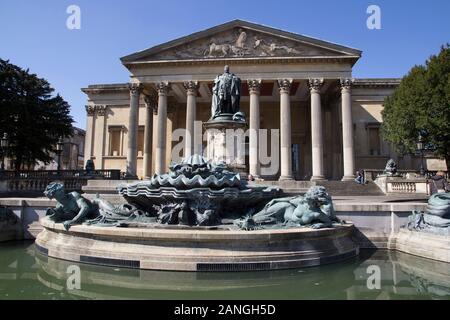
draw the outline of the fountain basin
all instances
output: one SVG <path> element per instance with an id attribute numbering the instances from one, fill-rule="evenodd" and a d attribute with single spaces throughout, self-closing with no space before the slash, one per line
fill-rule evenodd
<path id="1" fill-rule="evenodd" d="M 396 250 L 410 254 L 434 260 L 450 263 L 450 239 L 448 236 L 413 230 L 409 230 L 405 228 L 401 228 L 393 240 L 395 243 Z"/>
<path id="2" fill-rule="evenodd" d="M 272 229 L 249 231 L 202 228 L 185 228 L 176 226 L 164 227 L 135 227 L 129 228 L 76 225 L 66 231 L 63 226 L 44 217 L 40 221 L 44 229 L 36 238 L 36 245 L 39 252 L 52 257 L 71 261 L 110 266 L 157 270 L 190 271 L 246 271 L 283 269 L 316 266 L 341 261 L 358 255 L 360 247 L 352 240 L 353 224 L 345 224 L 333 228 L 319 229 L 302 228 Z"/>

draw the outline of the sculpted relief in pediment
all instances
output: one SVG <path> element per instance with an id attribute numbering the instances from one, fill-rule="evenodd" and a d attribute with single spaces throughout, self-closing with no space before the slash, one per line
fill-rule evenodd
<path id="1" fill-rule="evenodd" d="M 308 45 L 292 40 L 267 34 L 241 28 L 238 28 L 233 30 L 220 33 L 208 38 L 201 39 L 164 51 L 153 56 L 152 59 L 163 60 L 222 58 L 262 57 L 280 57 L 301 56 L 332 55 L 333 53 Z"/>

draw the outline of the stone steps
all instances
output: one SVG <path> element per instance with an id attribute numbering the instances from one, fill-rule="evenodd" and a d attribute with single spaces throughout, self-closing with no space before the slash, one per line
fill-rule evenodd
<path id="1" fill-rule="evenodd" d="M 324 186 L 327 190 L 332 196 L 381 196 L 385 194 L 381 190 L 374 182 L 370 181 L 363 185 L 358 184 L 353 181 L 317 181 L 316 185 Z"/>
<path id="2" fill-rule="evenodd" d="M 256 181 L 250 183 L 257 185 L 265 185 L 278 186 L 283 189 L 284 193 L 289 194 L 303 194 L 312 186 L 318 185 L 319 186 L 324 186 L 329 194 L 333 196 L 382 196 L 384 194 L 374 182 L 370 181 L 364 185 L 359 185 L 352 181 L 299 181 Z"/>
<path id="3" fill-rule="evenodd" d="M 317 181 L 313 182 L 309 181 L 255 181 L 249 182 L 249 185 L 257 185 L 277 186 L 281 188 L 286 195 L 300 195 L 305 193 L 312 186 L 319 185 L 324 186 L 329 194 L 333 196 L 382 196 L 384 194 L 376 184 L 371 181 L 364 185 L 359 185 L 352 181 Z M 101 197 L 106 195 L 115 200 L 114 202 L 119 199 L 117 192 L 117 185 L 136 182 L 138 180 L 89 180 L 87 185 L 83 187 L 83 191 L 88 198 L 93 198 L 98 193 Z"/>

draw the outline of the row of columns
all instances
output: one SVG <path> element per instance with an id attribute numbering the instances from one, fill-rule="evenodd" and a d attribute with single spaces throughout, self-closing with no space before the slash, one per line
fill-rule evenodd
<path id="1" fill-rule="evenodd" d="M 170 86 L 169 82 L 160 82 L 156 84 L 157 98 L 151 95 L 146 95 L 144 99 L 146 104 L 146 113 L 144 137 L 144 155 L 143 159 L 144 175 L 146 178 L 150 175 L 153 134 L 153 114 L 157 114 L 156 129 L 155 168 L 155 174 L 160 174 L 165 173 L 166 169 L 167 118 L 167 103 Z M 126 165 L 126 178 L 133 179 L 137 177 L 137 140 L 139 117 L 139 107 L 140 95 L 142 92 L 142 84 L 133 83 L 129 85 L 130 93 L 130 107 L 128 131 L 128 145 Z M 184 83 L 187 93 L 187 108 L 186 125 L 187 133 L 185 151 L 186 149 L 186 157 L 196 153 L 194 141 L 194 129 L 196 114 L 196 101 L 198 86 L 198 82 L 192 81 Z"/>
<path id="2" fill-rule="evenodd" d="M 323 138 L 322 111 L 320 90 L 325 80 L 318 78 L 308 79 L 308 84 L 311 96 L 311 134 L 312 156 L 312 181 L 321 180 L 325 179 L 324 173 L 323 150 L 324 142 Z M 291 120 L 290 99 L 290 92 L 292 84 L 292 79 L 281 79 L 277 81 L 280 94 L 280 164 L 280 180 L 293 180 L 292 167 Z M 355 171 L 353 131 L 353 126 L 351 100 L 351 91 L 352 79 L 341 79 L 342 123 L 344 175 L 342 181 L 353 180 Z M 260 105 L 259 101 L 261 80 L 248 80 L 248 84 L 250 97 L 250 121 L 249 154 L 249 172 L 252 176 L 256 177 L 260 176 L 260 166 L 258 146 L 259 146 L 259 136 L 257 133 L 260 127 Z"/>
<path id="3" fill-rule="evenodd" d="M 158 97 L 146 96 L 146 114 L 144 138 L 144 176 L 148 176 L 150 172 L 151 160 L 151 142 L 153 138 L 153 113 L 157 114 L 156 132 L 155 169 L 155 174 L 161 174 L 166 171 L 167 115 L 167 96 L 170 89 L 169 82 L 158 82 L 156 86 Z M 280 180 L 293 180 L 292 162 L 290 93 L 293 79 L 280 79 L 277 81 L 280 97 Z M 311 97 L 311 133 L 312 155 L 312 181 L 324 179 L 322 111 L 320 90 L 324 82 L 323 79 L 316 78 L 308 80 Z M 343 180 L 350 180 L 354 178 L 354 156 L 353 125 L 351 109 L 351 79 L 341 79 L 342 123 L 344 175 Z M 253 79 L 248 81 L 250 99 L 249 140 L 249 173 L 255 177 L 260 177 L 259 140 L 260 118 L 260 97 L 261 79 Z M 137 166 L 137 138 L 139 118 L 139 102 L 142 89 L 141 84 L 131 83 L 130 87 L 130 110 L 128 132 L 128 147 L 126 167 L 126 175 L 130 178 L 136 178 Z M 183 84 L 187 94 L 185 154 L 186 157 L 201 152 L 195 144 L 194 134 L 196 114 L 196 99 L 199 86 L 197 81 L 188 81 Z"/>

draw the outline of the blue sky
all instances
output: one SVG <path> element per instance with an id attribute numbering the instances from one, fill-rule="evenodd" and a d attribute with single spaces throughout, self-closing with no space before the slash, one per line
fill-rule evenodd
<path id="1" fill-rule="evenodd" d="M 356 48 L 363 51 L 363 56 L 354 67 L 354 77 L 402 77 L 413 65 L 423 63 L 430 55 L 438 52 L 441 45 L 450 42 L 450 0 L 409 1 L 404 0 L 388 1 L 375 0 L 371 1 L 355 0 L 337 1 L 285 0 L 281 1 L 251 0 L 226 1 L 184 0 L 135 0 L 131 1 L 105 0 L 42 0 L 36 1 L 0 0 L 0 58 L 6 59 L 47 79 L 51 84 L 72 106 L 72 113 L 78 127 L 85 128 L 85 111 L 86 97 L 79 89 L 90 84 L 127 82 L 129 74 L 119 61 L 120 57 L 167 41 L 235 19 L 242 19 Z M 366 9 L 371 3 L 381 7 L 381 30 L 369 30 L 366 25 L 367 16 Z M 66 27 L 67 7 L 73 4 L 81 8 L 81 30 L 70 30 Z"/>

